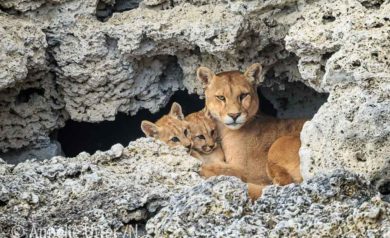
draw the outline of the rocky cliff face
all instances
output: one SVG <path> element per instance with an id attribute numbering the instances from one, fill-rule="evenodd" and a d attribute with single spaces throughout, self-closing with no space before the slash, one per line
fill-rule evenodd
<path id="1" fill-rule="evenodd" d="M 0 149 L 4 151 L 31 145 L 39 145 L 55 129 L 63 126 L 67 119 L 90 122 L 113 120 L 118 112 L 135 114 L 142 107 L 154 112 L 165 105 L 174 91 L 185 88 L 190 92 L 202 94 L 200 84 L 195 80 L 194 73 L 198 65 L 206 65 L 216 71 L 236 69 L 243 69 L 253 62 L 261 62 L 264 66 L 264 93 L 278 109 L 285 107 L 270 88 L 282 90 L 291 87 L 288 82 L 299 81 L 320 92 L 330 92 L 330 98 L 303 130 L 301 155 L 303 162 L 303 173 L 306 179 L 321 170 L 343 167 L 373 179 L 389 176 L 389 117 L 389 79 L 388 38 L 389 20 L 387 14 L 390 4 L 384 1 L 373 1 L 349 0 L 345 2 L 331 1 L 277 0 L 261 1 L 102 1 L 59 0 L 55 1 L 1 1 L 1 56 L 0 65 L 6 69 L 0 76 L 1 103 L 0 134 Z M 317 99 L 306 92 L 297 88 L 297 95 L 306 95 L 296 104 L 278 115 L 294 116 L 292 112 L 313 107 L 304 102 Z"/>
<path id="2" fill-rule="evenodd" d="M 271 76 L 288 81 L 299 80 L 299 74 L 296 69 L 296 57 L 285 50 L 283 40 L 290 26 L 300 14 L 297 1 L 244 2 L 173 1 L 170 5 L 167 1 L 142 1 L 136 9 L 102 17 L 102 6 L 111 12 L 120 6 L 109 1 L 100 2 L 91 0 L 85 1 L 70 1 L 36 2 L 22 1 L 18 2 L 8 1 L 0 3 L 6 13 L 2 13 L 3 18 L 18 24 L 15 30 L 25 35 L 19 39 L 21 45 L 32 40 L 29 32 L 24 30 L 25 25 L 30 25 L 39 37 L 39 45 L 32 47 L 21 47 L 19 53 L 21 58 L 27 59 L 29 55 L 40 60 L 38 65 L 30 66 L 31 75 L 36 67 L 42 71 L 42 65 L 55 76 L 56 93 L 61 94 L 57 98 L 62 107 L 59 111 L 77 121 L 97 122 L 105 120 L 113 120 L 117 112 L 135 113 L 142 107 L 154 112 L 167 103 L 170 96 L 180 88 L 185 88 L 190 92 L 203 93 L 200 84 L 195 81 L 194 72 L 199 65 L 207 65 L 216 71 L 235 69 L 242 69 L 254 62 L 261 62 L 268 68 L 273 68 Z M 6 134 L 1 133 L 3 144 L 0 149 L 18 148 L 27 144 L 37 143 L 37 134 L 47 134 L 55 128 L 63 126 L 63 121 L 48 115 L 47 117 L 58 122 L 45 131 L 41 129 L 27 130 L 22 129 L 18 135 Z M 26 79 L 19 72 L 22 67 L 27 73 L 31 62 L 17 63 L 18 58 L 10 56 L 4 60 L 12 70 L 7 78 L 17 78 Z M 3 124 L 12 124 L 14 117 L 1 120 Z M 4 24 L 6 34 L 13 34 Z M 19 92 L 20 84 L 12 87 Z M 16 138 L 24 144 L 14 142 Z M 3 48 L 7 49 L 7 39 Z M 11 86 L 4 85 L 3 90 Z M 11 16 L 17 13 L 19 17 Z"/>
<path id="3" fill-rule="evenodd" d="M 216 71 L 237 69 L 242 70 L 255 61 L 264 64 L 264 81 L 260 83 L 262 92 L 278 110 L 278 117 L 307 115 L 320 105 L 321 99 L 299 83 L 304 84 L 320 93 L 329 93 L 329 98 L 302 130 L 301 170 L 307 182 L 300 186 L 269 188 L 264 197 L 254 205 L 248 204 L 244 184 L 230 178 L 218 178 L 204 183 L 196 173 L 197 163 L 176 150 L 172 151 L 149 140 L 142 140 L 123 150 L 117 146 L 111 151 L 90 156 L 83 154 L 71 159 L 59 157 L 43 162 L 28 162 L 15 166 L 0 164 L 1 191 L 0 196 L 0 231 L 11 231 L 15 220 L 25 229 L 30 229 L 31 221 L 38 221 L 41 226 L 63 226 L 67 220 L 57 214 L 68 214 L 74 225 L 98 223 L 100 227 L 121 228 L 130 224 L 144 224 L 160 208 L 167 206 L 146 227 L 149 235 L 190 235 L 204 230 L 205 235 L 216 232 L 224 236 L 250 235 L 300 236 L 304 233 L 335 236 L 343 233 L 377 237 L 389 235 L 388 204 L 375 195 L 376 188 L 388 194 L 390 177 L 390 61 L 389 56 L 390 2 L 386 0 L 270 0 L 254 1 L 154 0 L 3 0 L 0 4 L 0 151 L 5 151 L 29 147 L 37 148 L 50 144 L 49 135 L 70 120 L 89 122 L 112 121 L 119 112 L 135 114 L 142 108 L 155 112 L 167 103 L 172 94 L 179 89 L 186 89 L 191 93 L 203 94 L 194 72 L 198 66 L 204 65 Z M 363 178 L 345 172 L 331 173 L 340 168 L 354 172 Z M 93 200 L 93 208 L 86 205 Z M 180 221 L 187 216 L 187 224 Z M 288 93 L 290 87 L 296 91 Z M 177 195 L 167 202 L 173 194 Z"/>
<path id="4" fill-rule="evenodd" d="M 160 142 L 156 142 L 150 139 L 140 139 L 125 147 L 116 144 L 109 150 L 91 155 L 83 153 L 74 158 L 57 157 L 42 162 L 32 161 L 24 162 L 17 165 L 0 164 L 0 237 L 21 237 L 25 235 L 44 234 L 50 237 L 69 237 L 69 233 L 76 237 L 121 237 L 125 235 L 137 235 L 141 237 L 246 237 L 250 236 L 269 237 L 313 237 L 357 236 L 362 237 L 387 237 L 390 233 L 390 207 L 388 197 L 379 195 L 376 190 L 363 178 L 345 171 L 339 171 L 325 175 L 319 175 L 299 185 L 290 185 L 282 187 L 272 186 L 267 187 L 262 197 L 253 204 L 248 198 L 246 184 L 233 177 L 217 177 L 204 181 L 198 174 L 200 164 L 195 158 L 188 156 L 184 149 L 171 149 Z"/>
<path id="5" fill-rule="evenodd" d="M 192 237 L 203 236 L 208 237 L 211 233 L 215 237 L 247 237 L 251 236 L 260 237 L 347 237 L 348 235 L 366 237 L 384 237 L 390 234 L 389 223 L 390 207 L 388 202 L 382 200 L 361 178 L 338 170 L 334 174 L 319 175 L 298 185 L 291 185 L 283 187 L 271 186 L 266 188 L 261 198 L 253 204 L 249 203 L 247 194 L 241 191 L 246 191 L 246 186 L 237 179 L 222 177 L 212 179 L 197 186 L 172 198 L 169 205 L 163 209 L 153 218 L 148 222 L 146 227 L 149 234 L 158 237 L 168 236 L 173 237 Z"/>
<path id="6" fill-rule="evenodd" d="M 320 1 L 306 7 L 302 16 L 304 20 L 298 22 L 291 28 L 286 40 L 287 49 L 296 53 L 300 57 L 299 66 L 303 81 L 317 90 L 330 92 L 330 97 L 311 121 L 306 124 L 302 133 L 302 143 L 301 154 L 303 175 L 306 179 L 321 171 L 328 171 L 337 168 L 345 168 L 375 180 L 389 180 L 390 146 L 390 78 L 389 39 L 390 22 L 388 14 L 390 7 L 389 2 L 379 1 L 347 1 L 341 5 L 339 1 L 329 1 L 325 4 Z"/>
<path id="7" fill-rule="evenodd" d="M 168 203 L 169 197 L 202 181 L 198 174 L 199 162 L 188 155 L 183 149 L 173 150 L 159 142 L 148 139 L 141 139 L 125 148 L 118 144 L 113 146 L 109 151 L 96 153 L 92 156 L 86 153 L 82 153 L 74 158 L 57 157 L 41 162 L 34 162 L 30 161 L 13 166 L 4 163 L 0 164 L 0 237 L 7 237 L 11 234 L 20 237 L 30 234 L 34 231 L 33 227 L 46 231 L 50 228 L 54 228 L 56 233 L 66 229 L 78 235 L 100 231 L 124 231 L 129 227 L 139 225 L 140 231 L 148 219 Z M 83 230 L 83 227 L 90 227 L 90 231 Z M 66 237 L 65 235 L 51 236 L 53 237 Z"/>

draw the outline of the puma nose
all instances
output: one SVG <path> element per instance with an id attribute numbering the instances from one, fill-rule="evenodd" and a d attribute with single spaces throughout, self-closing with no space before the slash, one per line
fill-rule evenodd
<path id="1" fill-rule="evenodd" d="M 188 148 L 186 149 L 191 149 L 191 144 L 188 145 L 184 147 Z"/>
<path id="2" fill-rule="evenodd" d="M 234 120 L 235 120 L 242 114 L 240 113 L 228 113 L 229 116 Z"/>

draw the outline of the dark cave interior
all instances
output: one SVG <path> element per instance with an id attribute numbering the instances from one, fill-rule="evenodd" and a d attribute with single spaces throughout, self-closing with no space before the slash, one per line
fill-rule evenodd
<path id="1" fill-rule="evenodd" d="M 109 149 L 113 144 L 120 143 L 125 146 L 131 141 L 144 136 L 143 132 L 141 131 L 140 126 L 142 120 L 148 120 L 154 122 L 164 115 L 168 113 L 173 102 L 177 102 L 182 106 L 184 115 L 201 110 L 204 106 L 204 101 L 200 99 L 198 95 L 193 94 L 191 95 L 186 92 L 188 91 L 177 91 L 171 98 L 168 104 L 158 112 L 153 114 L 144 109 L 139 111 L 135 116 L 127 115 L 123 113 L 119 113 L 114 121 L 106 121 L 98 123 L 80 122 L 73 121 L 71 120 L 67 121 L 66 126 L 54 133 L 52 137 L 54 137 L 60 142 L 63 151 L 66 156 L 71 157 L 75 156 L 84 150 L 89 153 L 93 153 L 97 150 L 105 151 Z M 276 111 L 270 102 L 260 94 L 260 99 L 262 112 L 276 117 Z"/>
<path id="2" fill-rule="evenodd" d="M 74 156 L 83 151 L 90 153 L 94 153 L 96 150 L 100 150 L 104 151 L 109 149 L 113 144 L 120 143 L 125 146 L 131 141 L 144 136 L 144 135 L 140 127 L 142 120 L 148 120 L 154 122 L 164 115 L 168 113 L 173 102 L 177 102 L 182 105 L 183 113 L 186 115 L 192 112 L 197 111 L 202 109 L 204 105 L 203 101 L 196 95 L 190 95 L 185 91 L 177 91 L 171 98 L 168 104 L 157 113 L 152 113 L 145 109 L 139 111 L 135 116 L 127 115 L 124 113 L 119 113 L 114 121 L 106 121 L 98 123 L 80 122 L 69 120 L 64 127 L 56 132 L 56 136 L 62 147 L 62 149 L 65 155 L 70 157 Z"/>
<path id="3" fill-rule="evenodd" d="M 168 113 L 173 102 L 177 102 L 182 105 L 184 115 L 201 110 L 204 106 L 204 101 L 194 94 L 190 95 L 187 91 L 177 91 L 171 98 L 168 104 L 158 112 L 153 114 L 144 109 L 139 111 L 135 116 L 127 115 L 123 113 L 119 113 L 114 121 L 106 121 L 98 123 L 67 121 L 66 126 L 52 134 L 52 138 L 59 141 L 66 156 L 71 157 L 75 156 L 83 151 L 93 153 L 97 150 L 105 151 L 109 149 L 113 144 L 120 143 L 125 146 L 131 141 L 144 136 L 143 132 L 141 131 L 140 126 L 142 120 L 148 120 L 154 122 L 164 115 Z M 260 111 L 265 114 L 275 117 L 282 114 L 273 105 L 278 105 L 279 110 L 291 109 L 289 103 L 292 96 L 299 104 L 295 103 L 294 110 L 307 112 L 308 105 L 311 101 L 306 97 L 314 98 L 315 105 L 309 105 L 311 115 L 303 115 L 312 117 L 318 109 L 327 99 L 327 94 L 320 94 L 300 83 L 292 87 L 288 87 L 283 93 L 273 92 L 273 102 L 263 95 L 270 95 L 270 93 L 263 90 L 268 90 L 261 87 L 258 88 L 258 93 L 260 97 Z M 294 88 L 304 87 L 306 91 L 309 90 L 309 94 L 305 93 L 294 92 Z M 276 98 L 275 95 L 281 95 Z"/>

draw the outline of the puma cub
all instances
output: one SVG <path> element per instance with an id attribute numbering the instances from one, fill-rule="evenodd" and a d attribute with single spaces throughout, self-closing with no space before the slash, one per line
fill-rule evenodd
<path id="1" fill-rule="evenodd" d="M 165 115 L 161 118 L 155 123 L 148 121 L 144 120 L 141 124 L 141 128 L 144 133 L 147 137 L 151 137 L 159 140 L 165 142 L 169 146 L 173 147 L 181 145 L 185 147 L 190 150 L 192 146 L 191 136 L 188 122 L 184 118 L 181 107 L 178 103 L 174 102 L 171 107 L 169 114 Z"/>
<path id="2" fill-rule="evenodd" d="M 205 109 L 201 110 L 202 111 L 192 113 L 185 117 L 185 120 L 189 123 L 190 131 L 191 131 L 192 147 L 191 155 L 196 158 L 200 160 L 205 164 L 210 163 L 224 162 L 224 155 L 221 147 L 218 141 L 218 137 L 216 125 L 212 118 L 209 117 Z"/>
<path id="3" fill-rule="evenodd" d="M 186 119 L 189 123 L 192 137 L 192 143 L 193 145 L 191 153 L 192 156 L 199 159 L 203 162 L 201 168 L 200 175 L 201 175 L 207 178 L 214 176 L 220 175 L 233 176 L 240 178 L 242 181 L 246 181 L 245 172 L 238 169 L 231 169 L 225 161 L 225 156 L 218 138 L 217 126 L 215 122 L 209 115 L 206 109 L 201 110 L 203 111 L 196 112 L 191 114 L 186 117 Z M 220 173 L 215 173 L 216 168 Z M 223 171 L 219 170 L 224 167 Z"/>

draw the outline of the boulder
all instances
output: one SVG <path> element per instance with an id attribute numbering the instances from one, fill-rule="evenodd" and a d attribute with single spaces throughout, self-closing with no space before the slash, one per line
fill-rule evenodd
<path id="1" fill-rule="evenodd" d="M 266 187 L 262 196 L 253 204 L 249 201 L 245 184 L 233 177 L 217 177 L 204 182 L 171 198 L 169 205 L 161 210 L 157 215 L 148 221 L 146 228 L 149 235 L 156 237 L 292 237 L 339 237 L 348 235 L 362 237 L 385 237 L 390 235 L 390 206 L 365 179 L 345 171 L 338 170 L 330 174 L 317 175 L 299 185 L 277 186 Z"/>
<path id="2" fill-rule="evenodd" d="M 19 237 L 40 230 L 47 232 L 51 230 L 57 234 L 67 229 L 77 235 L 85 234 L 87 226 L 89 232 L 98 231 L 104 233 L 111 232 L 126 233 L 131 225 L 141 232 L 145 222 L 163 207 L 167 205 L 170 197 L 198 183 L 202 180 L 198 174 L 200 163 L 194 158 L 189 156 L 183 148 L 171 149 L 160 142 L 156 142 L 151 139 L 143 138 L 131 143 L 126 147 L 119 145 L 113 146 L 111 150 L 103 152 L 99 151 L 92 155 L 83 152 L 74 158 L 54 157 L 50 160 L 38 161 L 31 160 L 15 165 L 0 163 L 0 237 L 7 237 L 11 234 Z"/>
<path id="3" fill-rule="evenodd" d="M 365 1 L 349 0 L 342 4 L 338 1 L 318 1 L 303 10 L 303 18 L 292 26 L 286 40 L 287 49 L 297 54 L 300 58 L 298 66 L 302 76 L 303 82 L 319 91 L 325 91 L 330 93 L 327 103 L 323 105 L 310 122 L 306 123 L 301 134 L 302 146 L 300 151 L 301 159 L 301 169 L 304 179 L 309 178 L 320 172 L 330 171 L 340 167 L 355 172 L 381 184 L 388 184 L 390 180 L 390 78 L 389 40 L 390 23 L 388 17 L 390 4 L 382 1 Z"/>

